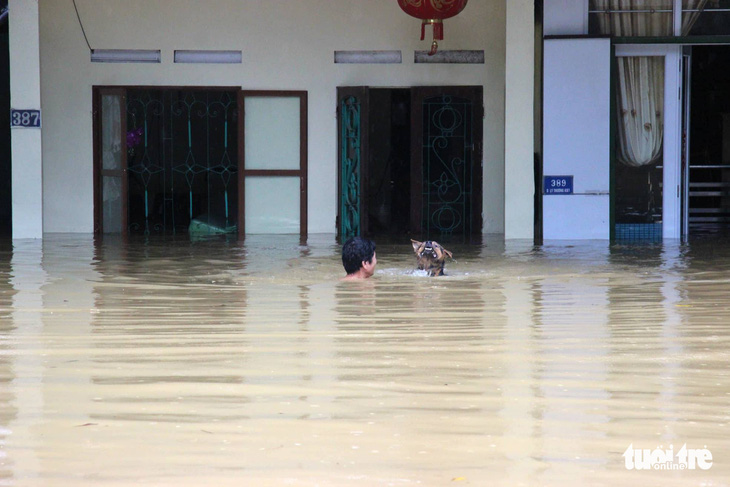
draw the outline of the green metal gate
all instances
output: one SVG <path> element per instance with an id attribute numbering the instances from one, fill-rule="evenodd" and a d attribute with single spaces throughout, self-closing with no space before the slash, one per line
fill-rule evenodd
<path id="1" fill-rule="evenodd" d="M 482 175 L 481 146 L 483 110 L 482 103 L 482 87 L 420 87 L 412 89 L 412 155 L 412 206 L 411 225 L 413 233 L 425 238 L 452 237 L 466 238 L 471 235 L 480 234 L 482 226 Z"/>
<path id="2" fill-rule="evenodd" d="M 192 221 L 202 221 L 211 228 L 235 231 L 237 220 L 237 132 L 238 116 L 237 93 L 233 91 L 210 90 L 154 89 L 131 89 L 127 91 L 126 114 L 126 136 L 128 187 L 127 194 L 127 232 L 144 234 L 187 232 Z"/>
<path id="3" fill-rule="evenodd" d="M 423 100 L 423 176 L 421 189 L 423 213 L 422 228 L 426 235 L 451 235 L 456 234 L 467 235 L 471 234 L 471 197 L 473 190 L 470 153 L 472 149 L 473 108 L 469 100 L 444 95 Z"/>

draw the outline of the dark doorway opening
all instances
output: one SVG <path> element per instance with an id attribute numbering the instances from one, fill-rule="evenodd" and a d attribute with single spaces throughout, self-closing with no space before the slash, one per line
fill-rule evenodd
<path id="1" fill-rule="evenodd" d="M 432 238 L 465 240 L 482 233 L 482 162 L 481 158 L 483 105 L 482 86 L 445 86 L 393 88 L 372 88 L 365 86 L 338 87 L 338 235 L 344 238 L 354 235 L 411 237 L 422 240 Z"/>
<path id="2" fill-rule="evenodd" d="M 689 132 L 689 186 L 688 190 L 689 228 L 690 235 L 724 233 L 730 233 L 730 73 L 727 68 L 730 63 L 730 46 L 693 46 L 692 51 L 690 127 Z"/>
<path id="3" fill-rule="evenodd" d="M 11 159 L 10 115 L 10 89 L 9 46 L 8 23 L 6 17 L 6 21 L 0 21 L 0 113 L 4 114 L 0 119 L 0 236 L 4 237 L 12 235 L 12 192 Z"/>
<path id="4" fill-rule="evenodd" d="M 366 235 L 399 235 L 408 233 L 411 198 L 411 174 L 410 89 L 371 89 L 370 94 L 369 118 L 370 122 L 369 145 L 369 160 L 367 166 L 367 185 L 365 199 L 369 202 L 368 209 L 367 228 L 363 229 Z"/>

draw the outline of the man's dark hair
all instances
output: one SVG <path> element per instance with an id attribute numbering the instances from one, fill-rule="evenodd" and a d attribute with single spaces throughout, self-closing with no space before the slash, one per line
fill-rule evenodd
<path id="1" fill-rule="evenodd" d="M 361 267 L 363 262 L 370 262 L 375 254 L 376 246 L 374 242 L 368 239 L 359 236 L 348 239 L 343 246 L 342 251 L 342 260 L 345 270 L 348 275 L 357 272 Z"/>

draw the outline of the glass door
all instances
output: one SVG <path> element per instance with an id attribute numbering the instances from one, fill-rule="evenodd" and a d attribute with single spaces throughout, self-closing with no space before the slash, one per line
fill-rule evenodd
<path id="1" fill-rule="evenodd" d="M 127 222 L 127 206 L 126 202 L 127 184 L 125 176 L 127 163 L 126 150 L 126 142 L 123 137 L 126 120 L 126 96 L 124 88 L 101 88 L 94 93 L 94 115 L 96 128 L 94 136 L 94 151 L 95 155 L 94 174 L 94 232 L 104 234 L 126 234 Z"/>

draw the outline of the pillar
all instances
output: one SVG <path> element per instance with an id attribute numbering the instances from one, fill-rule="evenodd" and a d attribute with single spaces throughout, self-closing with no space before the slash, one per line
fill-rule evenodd
<path id="1" fill-rule="evenodd" d="M 43 213 L 42 200 L 43 194 L 42 171 L 41 128 L 11 128 L 12 190 L 12 239 L 33 238 L 42 238 L 43 226 Z M 40 110 L 39 5 L 39 0 L 9 0 L 10 103 L 12 108 Z"/>
<path id="2" fill-rule="evenodd" d="M 505 239 L 532 239 L 534 235 L 534 109 L 535 47 L 534 0 L 506 0 L 505 123 Z"/>

